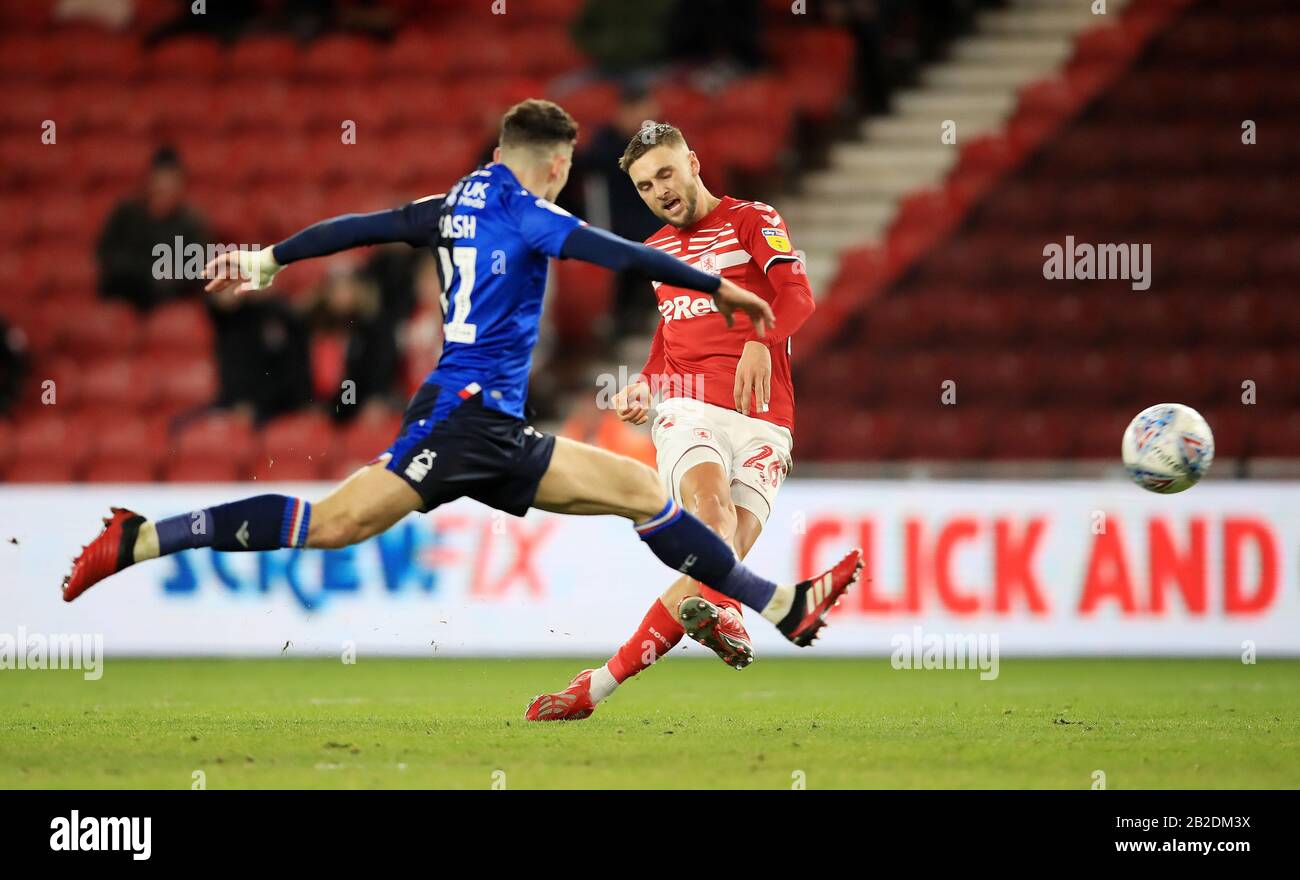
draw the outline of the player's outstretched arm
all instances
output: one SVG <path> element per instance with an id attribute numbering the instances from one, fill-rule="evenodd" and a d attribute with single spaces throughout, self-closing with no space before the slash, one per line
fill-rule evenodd
<path id="1" fill-rule="evenodd" d="M 564 242 L 560 256 L 593 263 L 614 271 L 638 271 L 655 280 L 675 286 L 712 294 L 729 327 L 733 323 L 733 312 L 738 309 L 748 314 L 758 336 L 762 337 L 775 321 L 771 308 L 762 298 L 722 278 L 701 272 L 675 257 L 645 245 L 632 242 L 605 231 L 587 226 L 581 226 L 573 229 Z"/>
<path id="2" fill-rule="evenodd" d="M 403 242 L 416 246 L 427 245 L 442 202 L 441 196 L 432 196 L 396 209 L 332 217 L 309 226 L 277 244 L 257 251 L 230 251 L 219 255 L 206 265 L 203 276 L 210 280 L 204 289 L 211 294 L 234 289 L 240 292 L 267 288 L 282 268 L 292 262 L 331 254 L 352 248 L 370 245 Z"/>

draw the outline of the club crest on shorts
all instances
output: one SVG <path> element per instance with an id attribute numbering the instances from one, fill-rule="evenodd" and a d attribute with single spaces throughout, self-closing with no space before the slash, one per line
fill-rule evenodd
<path id="1" fill-rule="evenodd" d="M 404 472 L 407 478 L 415 482 L 422 482 L 429 472 L 437 455 L 435 451 L 428 449 L 424 449 L 411 460 Z"/>
<path id="2" fill-rule="evenodd" d="M 697 428 L 693 431 L 695 438 L 704 441 L 710 441 L 714 438 L 711 430 L 703 428 Z"/>

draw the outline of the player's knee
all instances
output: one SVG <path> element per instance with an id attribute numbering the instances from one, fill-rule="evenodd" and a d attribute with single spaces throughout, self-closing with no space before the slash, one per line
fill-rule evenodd
<path id="1" fill-rule="evenodd" d="M 638 514 L 652 516 L 662 510 L 667 501 L 668 496 L 655 470 L 640 462 L 630 460 L 627 462 L 624 483 L 625 497 L 631 510 Z"/>

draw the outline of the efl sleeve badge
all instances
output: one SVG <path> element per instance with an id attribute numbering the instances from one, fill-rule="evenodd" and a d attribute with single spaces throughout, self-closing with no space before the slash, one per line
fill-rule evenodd
<path id="1" fill-rule="evenodd" d="M 792 249 L 791 244 L 786 232 L 782 228 L 762 228 L 762 233 L 771 249 L 778 252 L 785 253 L 790 253 Z"/>

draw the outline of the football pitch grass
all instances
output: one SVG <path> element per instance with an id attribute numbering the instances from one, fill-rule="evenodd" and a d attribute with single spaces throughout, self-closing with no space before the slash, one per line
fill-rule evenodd
<path id="1" fill-rule="evenodd" d="M 75 671 L 0 671 L 0 788 L 188 788 L 201 770 L 210 789 L 241 788 L 587 788 L 808 787 L 1090 788 L 1099 769 L 1109 788 L 1300 788 L 1300 660 L 1262 660 L 1254 666 L 1231 660 L 1007 660 L 996 681 L 981 682 L 976 671 L 893 670 L 887 659 L 764 659 L 740 673 L 711 660 L 674 658 L 626 685 L 585 722 L 525 723 L 521 712 L 534 693 L 559 689 L 588 662 L 552 660 L 361 659 L 353 666 L 334 660 L 107 660 L 102 680 L 89 682 Z"/>

